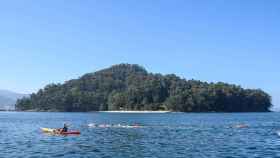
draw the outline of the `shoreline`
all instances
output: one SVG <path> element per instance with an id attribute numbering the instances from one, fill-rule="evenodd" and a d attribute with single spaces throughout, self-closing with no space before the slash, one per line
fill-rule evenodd
<path id="1" fill-rule="evenodd" d="M 97 111 L 95 112 L 104 113 L 170 113 L 173 111 Z"/>
<path id="2" fill-rule="evenodd" d="M 83 113 L 137 113 L 156 113 L 154 114 L 160 113 L 158 114 L 165 113 L 267 113 L 276 112 L 280 112 L 280 111 L 256 111 L 238 112 L 221 112 L 211 111 L 205 112 L 207 111 L 201 112 L 191 112 L 173 111 L 146 111 L 148 110 L 143 111 L 135 110 L 136 111 L 131 110 L 125 111 L 122 110 L 118 111 L 70 111 L 62 111 L 51 109 L 53 110 L 43 110 L 35 109 L 31 109 L 29 110 L 16 110 L 4 111 L 0 111 L 1 112 L 59 112 L 76 113 L 74 112 Z"/>
<path id="3" fill-rule="evenodd" d="M 85 111 L 83 112 L 85 113 L 171 113 L 174 111 L 146 111 L 148 110 L 144 111 L 135 111 L 137 110 L 133 111 L 132 110 L 130 111 Z M 68 111 L 49 110 L 41 110 L 35 109 L 31 109 L 29 110 L 25 110 L 21 111 L 15 110 L 12 112 L 70 112 Z M 84 111 L 75 111 L 76 112 L 82 112 Z"/>

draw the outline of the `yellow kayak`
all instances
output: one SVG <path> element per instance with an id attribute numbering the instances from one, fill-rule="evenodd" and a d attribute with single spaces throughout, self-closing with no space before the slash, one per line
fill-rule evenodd
<path id="1" fill-rule="evenodd" d="M 55 133 L 55 129 L 47 128 L 41 128 L 42 132 L 47 133 Z"/>
<path id="2" fill-rule="evenodd" d="M 69 135 L 70 133 L 70 135 L 74 134 L 75 135 L 79 135 L 80 133 L 80 131 L 73 131 L 63 132 L 59 132 L 55 129 L 47 128 L 41 128 L 42 132 L 47 133 L 56 134 Z"/>

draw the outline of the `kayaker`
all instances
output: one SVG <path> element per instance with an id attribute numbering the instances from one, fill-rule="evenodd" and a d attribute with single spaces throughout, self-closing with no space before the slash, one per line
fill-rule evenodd
<path id="1" fill-rule="evenodd" d="M 64 123 L 63 128 L 56 129 L 55 128 L 54 133 L 58 133 L 59 134 L 63 132 L 68 132 L 68 127 L 66 123 Z"/>
<path id="2" fill-rule="evenodd" d="M 64 123 L 64 127 L 62 128 L 61 132 L 68 132 L 68 127 L 66 123 Z"/>

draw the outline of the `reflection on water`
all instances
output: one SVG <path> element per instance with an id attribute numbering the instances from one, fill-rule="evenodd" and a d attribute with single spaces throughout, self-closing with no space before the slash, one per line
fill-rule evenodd
<path id="1" fill-rule="evenodd" d="M 180 157 L 268 157 L 280 157 L 280 136 L 277 134 L 280 129 L 280 114 L 274 113 L 213 114 L 190 114 L 178 113 L 156 114 L 139 114 L 77 113 L 34 113 L 0 112 L 0 157 L 120 157 Z M 61 128 L 64 122 L 71 123 L 70 129 L 82 131 L 80 136 L 69 136 L 51 135 L 43 134 L 40 130 L 41 127 L 55 128 Z"/>

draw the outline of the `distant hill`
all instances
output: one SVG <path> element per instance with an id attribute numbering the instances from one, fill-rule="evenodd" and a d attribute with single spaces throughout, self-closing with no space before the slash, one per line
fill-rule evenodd
<path id="1" fill-rule="evenodd" d="M 27 94 L 22 94 L 14 92 L 7 90 L 0 90 L 0 110 L 13 110 L 15 109 L 15 105 L 17 100 L 28 96 Z"/>
<path id="2" fill-rule="evenodd" d="M 245 89 L 237 85 L 220 82 L 216 83 L 209 83 L 191 79 L 189 80 L 183 79 L 173 74 L 167 75 L 149 73 L 146 69 L 138 65 L 126 64 L 120 64 L 95 72 L 86 74 L 79 78 L 67 81 L 63 84 L 51 84 L 33 94 L 28 98 L 22 99 L 17 102 L 16 109 L 19 110 L 58 111 L 67 111 L 71 112 L 78 111 L 96 111 L 119 110 L 131 111 L 132 110 L 164 110 L 188 112 L 269 112 L 272 105 L 270 95 L 260 89 Z"/>

